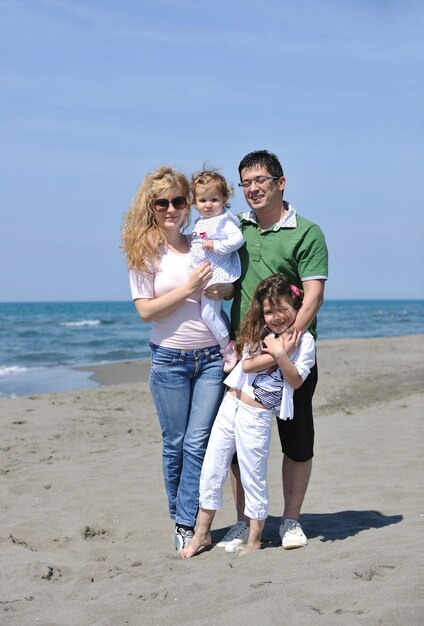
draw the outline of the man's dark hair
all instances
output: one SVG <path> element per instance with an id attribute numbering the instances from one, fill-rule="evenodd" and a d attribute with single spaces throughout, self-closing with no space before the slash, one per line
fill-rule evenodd
<path id="1" fill-rule="evenodd" d="M 252 151 L 241 160 L 238 169 L 241 180 L 241 171 L 245 168 L 250 168 L 258 166 L 263 166 L 269 171 L 270 175 L 279 177 L 284 176 L 283 169 L 279 160 L 276 155 L 266 150 Z"/>

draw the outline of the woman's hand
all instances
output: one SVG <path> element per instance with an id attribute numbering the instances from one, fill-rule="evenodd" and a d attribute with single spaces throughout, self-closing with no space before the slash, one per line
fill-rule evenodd
<path id="1" fill-rule="evenodd" d="M 200 292 L 212 277 L 212 272 L 210 264 L 205 262 L 194 269 L 190 274 L 187 281 L 182 285 L 162 295 L 153 298 L 135 299 L 134 302 L 137 310 L 141 318 L 146 322 L 156 321 L 161 319 L 171 313 L 179 307 L 195 292 Z"/>
<path id="2" fill-rule="evenodd" d="M 212 278 L 212 271 L 211 266 L 208 262 L 204 262 L 193 270 L 190 274 L 187 284 L 191 294 L 192 293 L 202 290 L 210 279 Z"/>

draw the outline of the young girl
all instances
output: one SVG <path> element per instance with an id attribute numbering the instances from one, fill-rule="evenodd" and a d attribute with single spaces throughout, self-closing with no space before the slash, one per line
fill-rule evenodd
<path id="1" fill-rule="evenodd" d="M 180 552 L 183 558 L 190 558 L 202 547 L 211 544 L 210 528 L 217 509 L 222 508 L 222 489 L 234 452 L 237 451 L 241 477 L 245 493 L 245 515 L 250 518 L 250 527 L 247 545 L 243 552 L 260 548 L 262 531 L 268 512 L 268 494 L 266 478 L 272 422 L 274 414 L 284 420 L 293 418 L 293 392 L 303 384 L 315 362 L 315 344 L 312 336 L 307 330 L 299 339 L 296 331 L 285 332 L 293 323 L 302 303 L 301 291 L 282 274 L 276 274 L 264 280 L 258 285 L 240 331 L 237 349 L 242 358 L 237 366 L 224 382 L 229 388 L 220 408 L 212 429 L 201 473 L 198 523 L 196 532 L 188 547 Z M 239 545 L 225 547 L 227 552 L 237 551 Z"/>
<path id="2" fill-rule="evenodd" d="M 233 283 L 240 277 L 241 269 L 239 257 L 236 251 L 243 245 L 244 240 L 240 230 L 238 218 L 225 209 L 229 208 L 228 199 L 233 192 L 232 188 L 228 186 L 224 177 L 214 170 L 204 170 L 192 176 L 192 192 L 195 205 L 201 217 L 195 222 L 191 245 L 191 267 L 195 268 L 206 261 L 210 263 L 213 273 L 212 279 L 208 282 L 207 287 L 217 283 Z M 201 313 L 202 319 L 220 345 L 224 363 L 224 371 L 229 372 L 234 368 L 237 358 L 234 342 L 230 342 L 228 327 L 222 316 L 222 300 L 211 300 L 202 293 L 201 302 Z"/>

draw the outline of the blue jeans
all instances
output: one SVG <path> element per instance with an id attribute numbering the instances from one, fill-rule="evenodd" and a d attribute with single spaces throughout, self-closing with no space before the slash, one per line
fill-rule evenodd
<path id="1" fill-rule="evenodd" d="M 171 349 L 151 344 L 152 360 L 149 385 L 156 408 L 162 432 L 163 447 L 162 456 L 164 481 L 167 494 L 170 517 L 180 524 L 194 527 L 198 509 L 199 485 L 201 469 L 211 429 L 223 395 L 223 364 L 218 345 L 198 350 L 187 350 Z"/>

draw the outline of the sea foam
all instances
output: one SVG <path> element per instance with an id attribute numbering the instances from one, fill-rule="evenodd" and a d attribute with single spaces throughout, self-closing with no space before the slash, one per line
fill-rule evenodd
<path id="1" fill-rule="evenodd" d="M 101 324 L 101 320 L 96 320 L 84 319 L 79 321 L 71 322 L 61 322 L 60 326 L 71 327 L 90 327 L 97 326 Z"/>
<path id="2" fill-rule="evenodd" d="M 30 368 L 19 366 L 0 366 L 0 377 L 8 376 L 10 375 L 19 374 L 27 371 L 37 369 L 41 369 L 39 368 Z"/>

